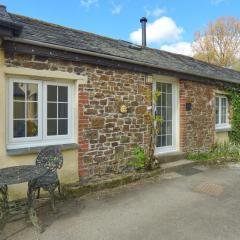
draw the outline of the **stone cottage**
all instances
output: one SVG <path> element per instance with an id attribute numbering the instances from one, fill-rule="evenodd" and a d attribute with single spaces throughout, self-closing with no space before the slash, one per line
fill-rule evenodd
<path id="1" fill-rule="evenodd" d="M 0 35 L 1 39 L 0 64 L 0 167 L 27 164 L 33 164 L 37 153 L 45 145 L 62 145 L 64 157 L 64 166 L 60 173 L 61 181 L 66 183 L 78 181 L 81 176 L 99 176 L 108 173 L 121 171 L 132 158 L 132 150 L 134 145 L 139 145 L 147 149 L 151 139 L 151 125 L 144 115 L 148 112 L 161 116 L 164 120 L 156 140 L 155 154 L 162 156 L 166 154 L 209 150 L 216 141 L 228 141 L 228 132 L 231 128 L 229 120 L 229 103 L 226 91 L 228 87 L 234 86 L 240 82 L 240 73 L 232 70 L 219 67 L 202 62 L 189 57 L 146 47 L 144 29 L 147 20 L 142 18 L 143 30 L 143 42 L 142 46 L 52 24 L 27 17 L 9 13 L 4 6 L 0 6 Z M 154 110 L 152 108 L 151 94 L 156 90 L 160 91 L 161 95 Z M 21 192 L 19 188 L 17 194 Z"/>

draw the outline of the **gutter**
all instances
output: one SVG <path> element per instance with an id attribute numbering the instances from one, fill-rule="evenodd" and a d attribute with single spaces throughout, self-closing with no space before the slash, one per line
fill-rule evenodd
<path id="1" fill-rule="evenodd" d="M 104 58 L 112 60 L 114 60 L 126 62 L 134 64 L 146 66 L 149 67 L 158 68 L 160 68 L 155 65 L 149 64 L 142 62 L 135 61 L 130 59 L 119 57 L 111 55 L 94 52 L 85 50 L 77 49 L 69 47 L 65 47 L 63 46 L 57 45 L 41 42 L 36 41 L 27 39 L 16 38 L 12 38 L 6 37 L 5 40 L 7 40 L 15 42 L 24 43 L 38 46 L 43 47 L 51 48 L 64 51 L 82 54 L 87 55 Z M 169 69 L 165 69 L 168 70 L 174 71 L 175 70 Z"/>
<path id="2" fill-rule="evenodd" d="M 133 60 L 125 58 L 115 56 L 111 55 L 94 52 L 85 50 L 77 49 L 74 48 L 61 46 L 48 43 L 40 42 L 32 40 L 20 38 L 12 37 L 14 38 L 5 37 L 4 40 L 6 40 L 14 42 L 23 43 L 37 46 L 42 47 L 50 48 L 64 51 L 87 55 L 90 56 L 98 57 L 113 60 L 120 61 L 129 63 L 143 66 L 153 68 L 161 69 L 158 66 L 146 63 Z M 169 68 L 161 68 L 165 70 L 171 71 L 176 73 L 187 74 L 190 76 L 195 76 L 204 78 L 209 79 L 227 82 L 230 82 L 223 79 L 214 78 L 207 76 L 182 72 Z M 233 83 L 239 83 L 237 82 L 231 82 Z"/>

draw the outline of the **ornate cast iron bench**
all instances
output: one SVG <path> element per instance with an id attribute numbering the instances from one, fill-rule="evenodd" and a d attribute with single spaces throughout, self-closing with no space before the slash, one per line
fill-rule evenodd
<path id="1" fill-rule="evenodd" d="M 28 165 L 18 166 L 0 169 L 0 235 L 9 217 L 8 191 L 8 186 L 13 184 L 17 184 L 21 183 L 28 182 L 27 204 L 27 208 L 31 222 L 40 232 L 43 230 L 36 213 L 35 208 L 35 195 L 34 186 L 38 178 L 43 176 L 47 172 L 46 168 L 40 166 Z"/>

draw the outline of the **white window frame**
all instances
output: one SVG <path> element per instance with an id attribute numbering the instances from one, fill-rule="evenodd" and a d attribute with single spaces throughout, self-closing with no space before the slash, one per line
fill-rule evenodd
<path id="1" fill-rule="evenodd" d="M 227 96 L 221 95 L 216 95 L 215 98 L 215 108 L 217 107 L 216 104 L 216 98 L 220 99 L 219 100 L 218 111 L 219 109 L 219 114 L 218 118 L 219 116 L 218 122 L 219 122 L 217 125 L 215 120 L 215 129 L 218 130 L 225 129 L 229 129 L 231 127 L 229 121 L 229 102 Z M 221 121 L 222 115 L 222 99 L 226 99 L 226 123 L 222 123 Z M 216 110 L 215 113 L 215 118 L 217 117 L 216 114 Z"/>
<path id="2" fill-rule="evenodd" d="M 47 80 L 19 78 L 15 77 L 9 79 L 8 90 L 8 97 L 7 102 L 8 106 L 7 111 L 7 125 L 8 130 L 7 137 L 7 149 L 13 149 L 34 147 L 50 145 L 67 144 L 74 143 L 74 96 L 74 84 L 65 82 L 61 80 L 51 81 Z M 13 94 L 13 88 L 14 82 L 25 83 L 32 83 L 38 84 L 38 136 L 34 137 L 30 137 L 14 138 L 13 135 L 13 101 L 14 103 Z M 47 136 L 47 85 L 68 86 L 68 135 L 51 136 Z"/>
<path id="3" fill-rule="evenodd" d="M 73 113 L 72 109 L 74 109 L 69 107 L 73 105 L 72 96 L 74 95 L 72 91 L 72 86 L 68 85 L 70 84 L 55 82 L 46 81 L 44 82 L 43 83 L 43 105 L 45 105 L 46 107 L 45 111 L 43 111 L 43 139 L 45 139 L 49 141 L 57 139 L 67 139 L 71 138 L 72 134 L 72 129 L 73 123 L 72 121 L 73 117 Z M 49 136 L 47 135 L 47 87 L 48 85 L 63 86 L 67 86 L 68 88 L 68 133 L 67 135 Z"/>
<path id="4" fill-rule="evenodd" d="M 173 78 L 168 78 L 164 76 L 162 79 L 158 78 L 157 78 L 152 87 L 153 93 L 156 91 L 156 83 L 159 82 L 164 83 L 168 83 L 172 84 L 172 146 L 156 147 L 154 153 L 155 155 L 159 155 L 172 152 L 175 152 L 179 150 L 179 128 L 180 130 L 179 123 L 179 118 L 180 114 L 179 109 L 179 83 L 177 79 Z M 152 109 L 152 113 L 155 114 L 155 109 Z"/>

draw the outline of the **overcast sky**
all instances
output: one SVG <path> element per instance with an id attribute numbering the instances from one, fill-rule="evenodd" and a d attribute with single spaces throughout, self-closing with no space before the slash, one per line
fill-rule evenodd
<path id="1" fill-rule="evenodd" d="M 67 0 L 69 1 L 61 0 L 0 0 L 1 3 L 7 6 L 8 11 L 27 16 L 74 28 L 87 31 L 114 38 L 139 43 L 141 42 L 141 35 L 139 19 L 145 15 L 148 19 L 147 34 L 148 46 L 189 55 L 191 55 L 191 43 L 193 40 L 195 31 L 203 28 L 208 22 L 216 19 L 220 16 L 231 16 L 240 17 L 240 0 Z"/>

